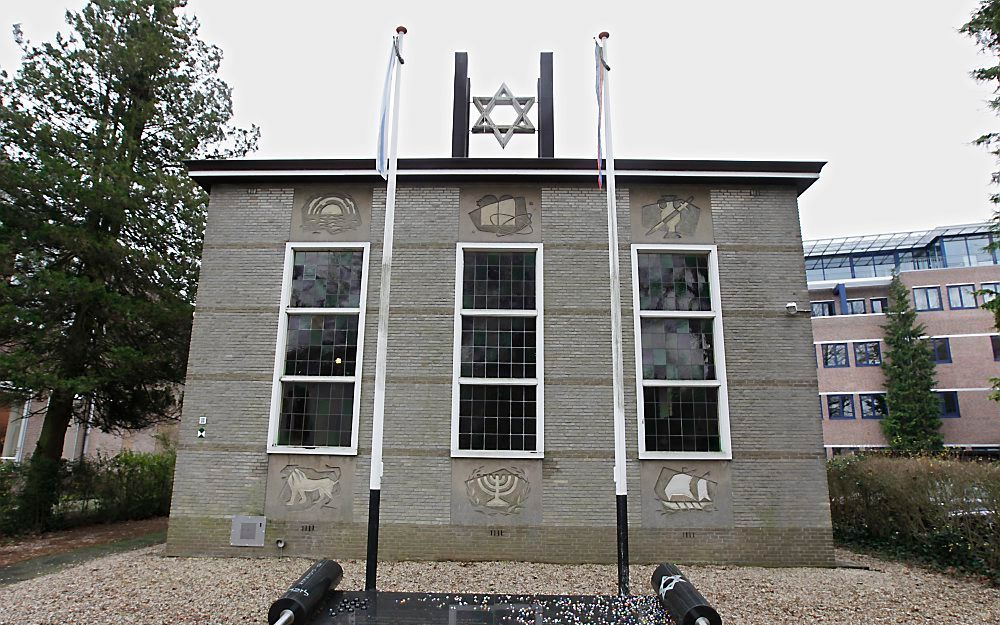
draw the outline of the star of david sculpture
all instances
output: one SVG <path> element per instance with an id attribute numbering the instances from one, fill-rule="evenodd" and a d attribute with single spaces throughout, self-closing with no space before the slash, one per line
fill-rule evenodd
<path id="1" fill-rule="evenodd" d="M 470 132 L 475 133 L 493 133 L 503 149 L 515 133 L 523 133 L 532 134 L 536 131 L 527 114 L 535 103 L 535 97 L 515 97 L 505 82 L 500 87 L 492 97 L 474 97 L 473 102 L 480 114 Z M 489 117 L 497 106 L 509 106 L 513 108 L 516 116 L 512 124 L 498 124 Z"/>
<path id="2" fill-rule="evenodd" d="M 537 96 L 516 96 L 513 91 L 506 83 L 502 83 L 492 96 L 471 96 L 471 82 L 468 76 L 468 54 L 464 52 L 455 52 L 454 108 L 453 112 L 452 157 L 464 158 L 469 156 L 469 138 L 471 134 L 491 134 L 504 149 L 516 134 L 538 134 L 538 157 L 543 158 L 554 158 L 553 97 L 553 69 L 551 52 L 543 52 L 540 56 L 540 76 L 537 82 Z M 498 123 L 494 116 L 507 107 L 513 110 L 514 118 L 511 123 Z M 470 126 L 470 104 L 475 107 L 479 117 Z M 537 128 L 528 115 L 533 111 L 537 111 Z"/>

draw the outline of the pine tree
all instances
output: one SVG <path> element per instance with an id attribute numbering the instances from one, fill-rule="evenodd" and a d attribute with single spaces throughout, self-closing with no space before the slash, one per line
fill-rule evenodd
<path id="1" fill-rule="evenodd" d="M 913 452 L 939 450 L 944 446 L 941 433 L 940 400 L 932 390 L 935 385 L 935 367 L 930 346 L 924 337 L 925 327 L 917 322 L 917 314 L 910 304 L 908 289 L 904 286 L 898 275 L 894 275 L 889 287 L 889 304 L 886 323 L 883 327 L 886 350 L 883 367 L 887 392 L 886 399 L 888 414 L 882 421 L 882 429 L 891 448 L 896 451 Z"/>
<path id="2" fill-rule="evenodd" d="M 968 23 L 962 26 L 961 32 L 975 39 L 981 51 L 993 59 L 992 65 L 975 69 L 970 73 L 975 80 L 993 86 L 994 97 L 988 101 L 988 106 L 1000 114 L 1000 0 L 982 0 Z M 993 132 L 982 135 L 976 140 L 977 144 L 985 147 L 1000 162 L 1000 133 Z M 995 318 L 995 327 L 1000 331 L 1000 295 L 988 302 L 984 303 L 982 307 L 991 311 Z M 1000 252 L 1000 210 L 994 212 L 993 227 L 994 242 L 990 247 L 995 252 Z M 991 398 L 1000 402 L 1000 378 L 992 378 L 994 391 Z M 995 205 L 1000 205 L 1000 193 L 993 193 L 989 198 Z M 992 182 L 996 184 L 1000 183 L 1000 171 L 992 173 Z M 980 291 L 980 296 L 988 295 Z"/>
<path id="3" fill-rule="evenodd" d="M 57 34 L 53 43 L 31 45 L 15 25 L 15 37 L 24 54 L 17 74 L 0 73 L 0 378 L 9 384 L 0 390 L 0 402 L 46 395 L 49 399 L 41 434 L 29 465 L 27 486 L 19 504 L 25 526 L 42 529 L 49 523 L 58 490 L 54 487 L 67 428 L 74 419 L 108 431 L 136 429 L 176 417 L 185 370 L 207 197 L 186 175 L 181 160 L 201 156 L 243 155 L 255 147 L 259 131 L 232 128 L 231 90 L 217 75 L 222 51 L 198 39 L 198 22 L 181 14 L 186 0 L 92 0 L 78 13 L 66 12 L 72 35 Z"/>

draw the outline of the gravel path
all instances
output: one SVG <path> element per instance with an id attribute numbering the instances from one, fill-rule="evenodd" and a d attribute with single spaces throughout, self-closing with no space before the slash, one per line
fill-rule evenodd
<path id="1" fill-rule="evenodd" d="M 97 559 L 35 580 L 0 587 L 0 624 L 117 624 L 207 624 L 264 623 L 267 606 L 310 564 L 304 559 L 166 558 L 162 545 Z M 870 566 L 873 570 L 841 569 L 769 569 L 745 567 L 694 566 L 682 567 L 723 616 L 726 625 L 777 623 L 827 624 L 858 623 L 965 623 L 1000 625 L 1000 589 L 842 551 L 840 559 Z M 379 568 L 382 589 L 396 591 L 609 594 L 615 592 L 615 567 L 599 565 L 570 566 L 517 563 L 387 563 Z M 362 589 L 365 568 L 362 561 L 346 561 L 344 590 Z M 646 593 L 651 566 L 635 566 L 631 571 L 634 589 Z"/>

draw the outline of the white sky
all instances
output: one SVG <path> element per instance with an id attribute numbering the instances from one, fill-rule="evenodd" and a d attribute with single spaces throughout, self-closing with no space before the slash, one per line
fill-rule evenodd
<path id="1" fill-rule="evenodd" d="M 377 112 L 390 38 L 397 24 L 407 25 L 399 146 L 401 157 L 449 157 L 454 50 L 469 51 L 473 95 L 491 95 L 504 80 L 517 95 L 534 95 L 539 50 L 554 51 L 556 157 L 594 157 L 596 104 L 593 89 L 593 35 L 609 30 L 616 157 L 828 160 L 820 180 L 800 198 L 803 234 L 808 238 L 914 229 L 985 220 L 991 215 L 989 173 L 995 168 L 990 155 L 970 142 L 999 124 L 985 104 L 990 91 L 969 79 L 968 70 L 993 62 L 976 52 L 974 42 L 956 32 L 979 2 L 971 0 L 941 2 L 772 0 L 696 2 L 510 2 L 190 0 L 188 9 L 201 19 L 202 37 L 225 50 L 222 75 L 234 89 L 237 123 L 262 126 L 259 158 L 374 157 Z M 0 68 L 15 69 L 20 54 L 8 32 L 18 22 L 32 41 L 49 40 L 64 27 L 63 10 L 83 6 L 83 0 L 8 0 L 0 4 Z M 472 136 L 471 156 L 494 156 L 502 153 L 492 136 Z M 535 156 L 535 136 L 514 136 L 505 153 L 514 156 Z"/>

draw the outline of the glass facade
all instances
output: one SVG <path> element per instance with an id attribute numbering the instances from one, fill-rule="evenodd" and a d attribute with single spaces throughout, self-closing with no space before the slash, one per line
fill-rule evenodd
<path id="1" fill-rule="evenodd" d="M 994 240 L 987 233 L 961 236 L 942 237 L 923 248 L 873 252 L 863 252 L 806 258 L 806 272 L 808 281 L 833 280 L 844 280 L 854 278 L 890 277 L 894 270 L 898 272 L 949 267 L 964 267 L 997 264 L 996 253 L 984 250 Z"/>

